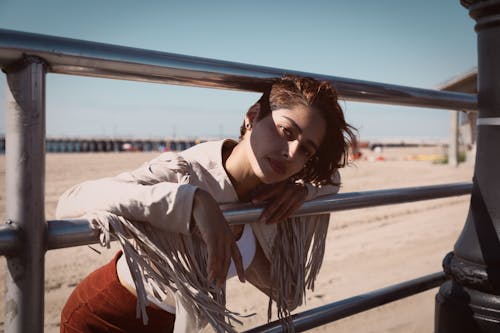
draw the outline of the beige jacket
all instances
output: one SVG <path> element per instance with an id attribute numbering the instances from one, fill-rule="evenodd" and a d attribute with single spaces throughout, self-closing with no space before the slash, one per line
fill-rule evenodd
<path id="1" fill-rule="evenodd" d="M 178 154 L 170 152 L 164 153 L 134 171 L 123 173 L 115 177 L 84 182 L 71 188 L 60 197 L 56 212 L 57 218 L 77 218 L 90 213 L 103 211 L 111 213 L 130 221 L 146 222 L 156 230 L 170 234 L 182 235 L 184 240 L 190 237 L 193 198 L 196 190 L 201 188 L 209 192 L 219 204 L 235 203 L 239 200 L 222 163 L 222 144 L 235 144 L 234 140 L 225 140 L 200 144 Z M 301 304 L 306 286 L 312 288 L 321 263 L 324 247 L 319 238 L 326 236 L 328 216 L 297 217 L 290 232 L 301 238 L 300 249 L 289 248 L 289 235 L 281 235 L 277 228 L 288 224 L 271 225 L 253 223 L 252 228 L 258 244 L 255 256 L 245 273 L 246 279 L 275 300 L 279 297 L 278 313 L 281 317 L 286 316 L 292 309 Z M 190 304 L 186 305 L 181 297 L 176 297 L 176 326 L 174 332 L 192 332 L 201 328 L 207 321 L 200 320 Z M 284 269 L 284 257 L 291 255 L 301 257 L 299 266 L 304 266 L 296 280 L 289 278 L 290 272 L 277 272 Z M 318 196 L 338 192 L 338 186 L 324 186 L 320 188 L 307 184 L 308 190 L 308 200 Z M 311 266 L 308 254 L 311 247 L 316 249 L 315 255 L 320 262 Z M 339 184 L 340 180 L 337 172 L 335 182 Z M 307 277 L 304 272 L 309 269 L 310 273 Z M 177 296 L 180 290 L 173 288 Z M 280 273 L 282 281 L 276 278 Z M 228 329 L 216 329 L 222 331 Z"/>

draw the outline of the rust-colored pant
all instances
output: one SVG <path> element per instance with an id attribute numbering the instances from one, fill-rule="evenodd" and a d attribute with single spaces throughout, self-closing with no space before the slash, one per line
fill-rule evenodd
<path id="1" fill-rule="evenodd" d="M 112 261 L 98 269 L 85 278 L 74 290 L 62 310 L 60 333 L 91 333 L 109 332 L 115 333 L 134 332 L 172 332 L 174 327 L 175 315 L 156 308 L 147 307 L 147 312 L 149 319 L 148 325 L 144 327 L 142 319 L 136 319 L 136 297 L 120 284 L 116 271 L 116 265 L 121 254 L 121 250 Z"/>

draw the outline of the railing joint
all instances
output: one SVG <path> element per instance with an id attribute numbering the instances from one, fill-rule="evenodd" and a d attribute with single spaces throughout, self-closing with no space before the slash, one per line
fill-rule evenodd
<path id="1" fill-rule="evenodd" d="M 23 56 L 15 61 L 8 64 L 2 66 L 2 70 L 5 74 L 9 74 L 17 72 L 22 69 L 31 64 L 42 64 L 44 68 L 45 72 L 46 71 L 50 70 L 50 65 L 47 61 L 42 58 L 38 56 L 34 55 L 23 54 Z"/>

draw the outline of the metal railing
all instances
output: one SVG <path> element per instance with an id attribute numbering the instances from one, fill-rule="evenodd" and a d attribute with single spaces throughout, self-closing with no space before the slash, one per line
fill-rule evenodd
<path id="1" fill-rule="evenodd" d="M 477 110 L 477 95 L 445 91 L 432 90 L 358 80 L 304 72 L 189 56 L 93 42 L 0 29 L 0 64 L 3 66 L 14 63 L 26 55 L 32 55 L 44 59 L 48 65 L 47 71 L 54 73 L 171 84 L 230 89 L 261 92 L 270 83 L 270 79 L 280 77 L 284 74 L 293 74 L 331 81 L 343 99 L 354 101 L 414 106 L 456 110 Z"/>
<path id="2" fill-rule="evenodd" d="M 347 100 L 471 111 L 477 110 L 477 95 L 423 89 L 349 79 L 330 76 L 167 53 L 0 29 L 0 65 L 7 74 L 10 102 L 7 111 L 6 146 L 6 216 L 8 223 L 0 229 L 0 254 L 7 256 L 7 281 L 5 327 L 6 332 L 43 332 L 44 254 L 46 250 L 96 242 L 96 235 L 90 230 L 86 221 L 44 221 L 44 188 L 45 152 L 43 144 L 45 133 L 45 76 L 47 72 L 183 85 L 253 91 L 261 91 L 270 83 L 270 79 L 287 74 L 307 76 L 332 82 L 341 97 Z M 373 206 L 439 198 L 467 194 L 471 192 L 471 184 L 449 184 L 433 186 L 342 194 L 320 198 L 305 204 L 296 214 L 303 215 Z M 224 206 L 224 214 L 231 223 L 246 223 L 254 221 L 263 208 L 243 205 Z M 310 327 L 338 319 L 339 315 L 327 314 L 321 307 L 296 316 L 293 322 Z M 444 277 L 435 275 L 430 278 L 409 282 L 404 286 L 416 292 L 434 287 Z M 354 304 L 356 312 L 389 300 L 383 296 L 379 302 L 368 296 L 365 305 L 359 305 L 358 299 L 341 304 Z M 391 301 L 412 294 L 405 292 L 393 294 L 391 290 L 400 290 L 397 285 L 374 295 L 392 294 Z M 319 316 L 322 320 L 310 319 Z"/>
<path id="3" fill-rule="evenodd" d="M 293 315 L 291 319 L 295 332 L 301 332 L 365 311 L 430 289 L 437 287 L 447 280 L 444 272 L 439 272 L 391 286 L 352 297 L 347 299 L 335 302 Z M 274 321 L 244 332 L 246 333 L 274 333 L 283 332 L 284 329 L 282 321 Z"/>

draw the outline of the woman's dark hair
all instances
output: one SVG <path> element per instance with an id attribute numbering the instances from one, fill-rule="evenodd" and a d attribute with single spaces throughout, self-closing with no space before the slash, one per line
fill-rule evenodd
<path id="1" fill-rule="evenodd" d="M 291 109 L 297 106 L 304 106 L 320 112 L 326 123 L 326 131 L 325 136 L 317 151 L 308 161 L 305 166 L 294 178 L 320 185 L 333 184 L 332 178 L 337 169 L 346 166 L 348 159 L 349 146 L 356 143 L 355 128 L 346 123 L 343 112 L 339 104 L 336 91 L 328 81 L 320 81 L 310 78 L 287 75 L 279 79 L 275 80 L 271 87 L 267 90 L 252 108 L 258 104 L 260 108 L 257 120 L 264 118 L 276 109 L 285 108 Z M 240 130 L 241 136 L 245 135 L 246 129 L 243 123 Z"/>

